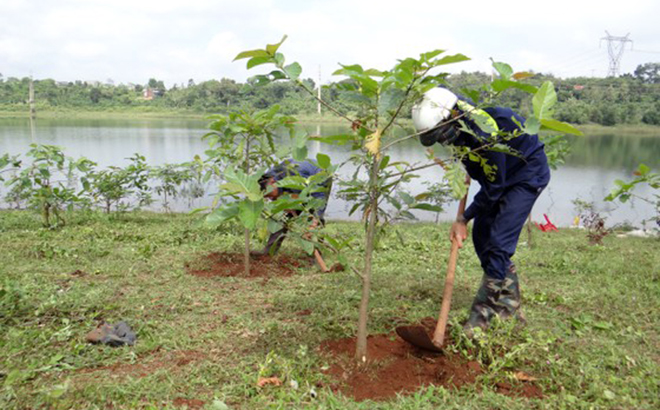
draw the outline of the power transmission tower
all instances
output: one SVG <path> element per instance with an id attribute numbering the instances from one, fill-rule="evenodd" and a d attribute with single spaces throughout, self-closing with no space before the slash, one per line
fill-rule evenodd
<path id="1" fill-rule="evenodd" d="M 625 37 L 617 36 L 612 36 L 606 31 L 607 36 L 602 38 L 601 39 L 601 45 L 603 40 L 607 40 L 609 58 L 610 57 L 608 73 L 608 77 L 617 77 L 619 74 L 620 63 L 626 43 L 631 43 L 631 50 L 633 41 L 627 37 L 631 34 L 629 32 Z"/>

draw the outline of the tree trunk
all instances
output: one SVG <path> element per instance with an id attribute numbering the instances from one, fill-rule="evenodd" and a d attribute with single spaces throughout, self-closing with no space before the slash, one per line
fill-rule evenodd
<path id="1" fill-rule="evenodd" d="M 367 339 L 368 333 L 367 328 L 369 312 L 368 308 L 370 293 L 370 286 L 374 241 L 376 228 L 378 199 L 377 184 L 378 170 L 380 161 L 375 157 L 373 162 L 370 176 L 371 198 L 369 210 L 369 218 L 366 235 L 365 264 L 362 279 L 362 294 L 359 311 L 356 351 L 355 356 L 358 363 L 362 363 L 366 362 L 367 356 Z"/>
<path id="2" fill-rule="evenodd" d="M 527 243 L 529 248 L 532 248 L 533 246 L 532 224 L 532 218 L 531 211 L 529 215 L 528 214 L 527 229 L 528 238 Z"/>
<path id="3" fill-rule="evenodd" d="M 245 228 L 244 233 L 244 271 L 245 277 L 249 277 L 250 273 L 250 230 L 247 228 Z M 246 174 L 249 174 L 250 170 L 249 156 L 250 150 L 250 140 L 248 137 L 246 140 L 244 155 L 245 155 L 245 168 L 244 170 Z"/>
<path id="4" fill-rule="evenodd" d="M 250 274 L 250 230 L 246 228 L 244 231 L 245 246 L 244 251 L 244 273 L 247 278 Z"/>

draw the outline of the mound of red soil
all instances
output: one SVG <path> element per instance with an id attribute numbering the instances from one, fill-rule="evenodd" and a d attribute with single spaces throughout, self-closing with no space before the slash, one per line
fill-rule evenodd
<path id="1" fill-rule="evenodd" d="M 185 264 L 189 274 L 201 277 L 241 277 L 256 278 L 288 276 L 292 275 L 296 268 L 311 266 L 312 260 L 298 259 L 285 255 L 277 255 L 273 256 L 267 255 L 251 256 L 250 267 L 250 274 L 246 277 L 244 266 L 244 258 L 243 254 L 233 253 L 212 253 L 204 256 L 199 260 Z"/>
<path id="2" fill-rule="evenodd" d="M 401 339 L 394 332 L 384 335 L 373 335 L 368 338 L 368 359 L 366 364 L 359 367 L 355 365 L 354 355 L 356 344 L 356 338 L 348 338 L 323 342 L 320 349 L 331 357 L 331 367 L 325 372 L 335 379 L 336 383 L 330 386 L 333 391 L 338 391 L 359 401 L 366 400 L 385 400 L 394 398 L 398 394 L 410 394 L 425 386 L 434 385 L 455 388 L 474 383 L 483 370 L 478 362 L 465 360 L 459 355 L 446 351 L 442 353 L 433 353 L 421 350 L 410 345 Z M 542 392 L 538 386 L 526 383 L 495 385 L 496 391 L 509 396 L 532 397 L 542 397 Z"/>

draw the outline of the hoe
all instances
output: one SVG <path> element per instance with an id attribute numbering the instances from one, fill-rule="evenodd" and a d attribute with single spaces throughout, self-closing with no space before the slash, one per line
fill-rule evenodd
<path id="1" fill-rule="evenodd" d="M 426 329 L 422 326 L 401 326 L 396 328 L 396 333 L 405 341 L 419 348 L 435 352 L 441 352 L 444 341 L 446 327 L 451 303 L 454 281 L 455 271 L 458 255 L 458 241 L 454 239 L 452 242 L 445 283 L 440 314 L 439 319 L 432 337 L 430 337 Z M 467 199 L 467 191 L 465 195 L 459 203 L 458 216 L 461 216 L 465 210 Z M 469 178 L 466 182 L 469 190 Z"/>

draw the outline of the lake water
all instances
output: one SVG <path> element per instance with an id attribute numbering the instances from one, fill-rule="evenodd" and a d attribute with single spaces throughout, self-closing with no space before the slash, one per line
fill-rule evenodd
<path id="1" fill-rule="evenodd" d="M 201 120 L 133 119 L 122 120 L 110 119 L 38 119 L 31 123 L 29 119 L 0 119 L 0 155 L 6 153 L 17 154 L 26 152 L 31 143 L 53 144 L 62 147 L 67 155 L 74 157 L 84 156 L 102 165 L 126 165 L 126 158 L 137 152 L 145 156 L 150 165 L 190 161 L 195 155 L 203 156 L 208 144 L 200 138 L 206 133 L 208 122 Z M 660 130 L 657 135 L 649 136 L 591 135 L 572 139 L 572 153 L 562 167 L 552 173 L 552 181 L 536 203 L 533 213 L 534 221 L 542 221 L 545 212 L 556 225 L 568 226 L 573 222 L 576 212 L 572 201 L 577 198 L 594 202 L 600 212 L 607 217 L 608 225 L 625 222 L 641 225 L 641 221 L 654 215 L 654 207 L 641 201 L 633 201 L 629 204 L 607 203 L 602 200 L 612 188 L 614 179 L 628 180 L 638 163 L 644 163 L 656 170 L 660 162 Z M 395 147 L 391 153 L 392 161 L 424 162 L 424 148 L 414 140 Z M 438 166 L 420 171 L 420 177 L 405 188 L 413 194 L 424 191 L 423 181 L 437 181 L 443 174 Z M 347 148 L 311 143 L 309 148 L 310 158 L 320 151 L 332 157 L 335 164 L 349 156 Z M 329 219 L 348 219 L 349 205 L 336 198 L 329 203 L 327 214 Z M 305 126 L 309 133 L 327 135 L 346 132 L 342 126 L 321 124 Z M 176 209 L 183 211 L 210 204 L 211 198 L 207 197 L 193 203 L 179 202 Z M 453 220 L 456 210 L 455 202 L 441 215 L 440 220 Z M 417 215 L 422 220 L 435 220 L 435 214 L 420 211 Z M 646 188 L 639 191 L 642 196 L 651 196 L 651 190 Z M 342 169 L 341 176 L 350 174 L 349 169 Z M 470 194 L 476 193 L 477 187 L 473 186 Z"/>

